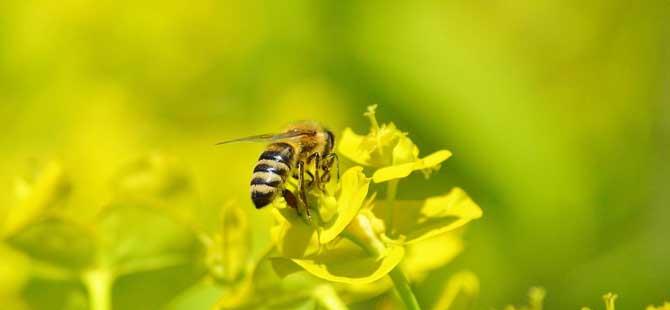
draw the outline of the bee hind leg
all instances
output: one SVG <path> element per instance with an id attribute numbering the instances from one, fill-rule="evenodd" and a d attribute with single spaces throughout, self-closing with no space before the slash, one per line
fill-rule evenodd
<path id="1" fill-rule="evenodd" d="M 300 215 L 300 212 L 298 200 L 296 196 L 290 191 L 286 189 L 285 188 L 282 192 L 282 196 L 283 196 L 288 206 L 297 210 L 298 215 Z"/>

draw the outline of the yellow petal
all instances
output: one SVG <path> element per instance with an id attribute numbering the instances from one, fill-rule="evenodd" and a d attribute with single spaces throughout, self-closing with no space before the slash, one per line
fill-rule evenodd
<path id="1" fill-rule="evenodd" d="M 397 143 L 393 149 L 393 164 L 400 164 L 414 162 L 418 160 L 419 150 L 417 146 L 411 141 L 411 139 L 405 136 L 399 138 Z"/>
<path id="2" fill-rule="evenodd" d="M 366 137 L 357 134 L 350 128 L 346 128 L 343 132 L 337 143 L 339 153 L 353 161 L 359 164 L 369 166 L 371 153 L 374 149 L 374 145 L 364 143 Z"/>
<path id="3" fill-rule="evenodd" d="M 2 227 L 2 235 L 8 236 L 15 233 L 38 218 L 48 209 L 53 206 L 67 195 L 70 184 L 66 177 L 63 169 L 59 163 L 55 162 L 49 162 L 40 172 L 33 184 L 26 182 L 19 183 L 18 193 L 21 199 L 19 205 L 10 209 L 4 222 L 4 227 Z"/>
<path id="4" fill-rule="evenodd" d="M 354 253 L 348 252 L 329 251 L 323 255 L 308 259 L 293 259 L 294 262 L 311 274 L 322 279 L 333 282 L 353 284 L 364 284 L 376 281 L 384 277 L 401 261 L 404 254 L 404 248 L 398 245 L 391 245 L 383 256 L 378 258 L 372 257 L 363 252 Z"/>
<path id="5" fill-rule="evenodd" d="M 423 281 L 430 271 L 434 270 L 446 265 L 462 252 L 463 248 L 463 243 L 460 237 L 453 233 L 446 233 L 418 242 L 412 243 L 406 247 L 406 254 L 402 263 L 403 269 L 410 280 L 415 281 Z"/>
<path id="6" fill-rule="evenodd" d="M 373 175 L 373 182 L 378 183 L 385 182 L 390 180 L 403 178 L 406 177 L 414 171 L 421 170 L 431 170 L 438 169 L 440 164 L 451 156 L 451 152 L 446 150 L 442 150 L 431 154 L 421 159 L 419 159 L 413 162 L 395 165 L 378 169 Z"/>
<path id="7" fill-rule="evenodd" d="M 665 302 L 664 305 L 656 307 L 652 305 L 647 306 L 646 309 L 647 310 L 670 310 L 670 304 L 669 302 Z"/>
<path id="8" fill-rule="evenodd" d="M 316 231 L 313 227 L 304 222 L 297 214 L 295 210 L 288 207 L 273 207 L 272 212 L 276 223 L 271 230 L 271 236 L 277 247 L 278 252 L 282 255 L 288 257 L 302 257 L 317 252 L 319 247 Z M 275 199 L 275 206 L 280 203 L 280 199 Z"/>
<path id="9" fill-rule="evenodd" d="M 346 228 L 362 207 L 368 192 L 369 184 L 370 180 L 362 173 L 363 167 L 353 167 L 346 171 L 341 178 L 341 186 L 339 195 L 337 198 L 337 213 L 332 221 L 322 224 L 323 229 L 320 233 L 320 241 L 323 245 L 333 240 Z"/>
<path id="10" fill-rule="evenodd" d="M 441 294 L 433 309 L 434 310 L 440 310 L 459 309 L 459 307 L 452 307 L 455 305 L 465 306 L 474 299 L 479 292 L 479 281 L 477 277 L 474 273 L 467 271 L 461 271 L 450 277 L 447 285 Z M 459 301 L 460 299 L 465 299 L 460 304 Z"/>
<path id="11" fill-rule="evenodd" d="M 381 168 L 375 171 L 372 178 L 375 183 L 379 183 L 384 182 L 395 179 L 405 178 L 415 170 L 415 163 L 408 163 L 404 164 L 397 165 Z"/>
<path id="12" fill-rule="evenodd" d="M 271 257 L 269 259 L 272 267 L 274 271 L 279 277 L 283 278 L 296 272 L 304 270 L 298 265 L 288 258 L 280 257 Z"/>
<path id="13" fill-rule="evenodd" d="M 397 201 L 392 204 L 393 210 L 392 223 L 386 223 L 392 227 L 387 227 L 387 231 L 397 239 L 402 240 L 406 243 L 418 242 L 453 230 L 463 226 L 473 220 L 482 217 L 482 211 L 476 203 L 472 201 L 466 193 L 461 188 L 455 188 L 447 194 L 442 196 L 432 197 L 423 202 L 411 201 Z M 383 218 L 387 218 L 387 212 L 389 205 L 385 202 L 378 202 L 373 211 L 377 217 Z"/>
<path id="14" fill-rule="evenodd" d="M 615 301 L 617 298 L 619 296 L 610 292 L 602 296 L 606 306 L 606 310 L 615 310 Z"/>

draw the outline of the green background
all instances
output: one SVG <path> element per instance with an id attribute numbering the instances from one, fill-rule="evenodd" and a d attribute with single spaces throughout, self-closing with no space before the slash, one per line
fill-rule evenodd
<path id="1" fill-rule="evenodd" d="M 0 217 L 14 202 L 14 181 L 33 166 L 54 159 L 61 161 L 74 185 L 64 211 L 85 222 L 110 200 L 110 183 L 123 167 L 147 154 L 162 154 L 176 158 L 185 171 L 198 203 L 192 207 L 201 224 L 214 230 L 213 214 L 228 201 L 236 201 L 248 208 L 258 245 L 267 239 L 268 210 L 254 211 L 248 197 L 248 177 L 262 145 L 212 146 L 218 140 L 278 130 L 295 119 L 318 119 L 338 133 L 348 126 L 366 133 L 365 105 L 379 104 L 379 121 L 392 121 L 409 134 L 425 154 L 445 147 L 455 154 L 427 183 L 418 175 L 401 184 L 399 198 L 415 199 L 443 193 L 453 186 L 462 186 L 484 210 L 484 218 L 468 226 L 465 251 L 453 264 L 435 273 L 417 289 L 419 300 L 432 300 L 444 281 L 453 272 L 467 267 L 481 278 L 481 293 L 476 305 L 483 310 L 524 301 L 527 288 L 538 285 L 547 288 L 547 309 L 575 309 L 583 305 L 599 306 L 603 292 L 616 291 L 621 309 L 638 309 L 670 299 L 670 207 L 670 4 L 666 1 L 418 1 L 391 4 L 384 1 L 287 1 L 270 3 L 250 1 L 0 1 Z"/>

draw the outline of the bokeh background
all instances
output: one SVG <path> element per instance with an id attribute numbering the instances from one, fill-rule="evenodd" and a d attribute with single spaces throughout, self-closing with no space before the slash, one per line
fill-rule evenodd
<path id="1" fill-rule="evenodd" d="M 427 183 L 418 175 L 402 185 L 399 196 L 410 199 L 442 193 L 456 184 L 466 189 L 484 210 L 484 218 L 468 227 L 465 252 L 447 267 L 436 272 L 416 290 L 420 300 L 430 300 L 448 275 L 465 267 L 480 276 L 481 290 L 476 307 L 484 309 L 523 302 L 529 286 L 545 286 L 547 309 L 575 309 L 583 305 L 599 306 L 603 292 L 618 292 L 621 309 L 638 309 L 670 299 L 670 41 L 670 4 L 666 1 L 415 1 L 403 3 L 339 1 L 335 2 L 289 1 L 270 3 L 251 1 L 163 1 L 11 0 L 0 3 L 0 219 L 15 202 L 16 178 L 51 160 L 60 161 L 73 185 L 63 211 L 85 223 L 113 196 L 114 180 L 127 166 L 148 155 L 170 158 L 184 171 L 198 204 L 187 205 L 203 227 L 215 228 L 217 209 L 231 200 L 248 207 L 258 244 L 265 241 L 269 212 L 253 210 L 247 196 L 248 176 L 262 146 L 250 144 L 213 147 L 217 140 L 273 131 L 296 119 L 314 119 L 325 123 L 337 133 L 349 126 L 362 133 L 368 129 L 362 114 L 368 104 L 379 104 L 379 120 L 396 122 L 427 153 L 446 147 L 455 154 Z M 2 287 L 23 290 L 30 299 L 49 298 L 29 292 L 44 288 L 17 275 L 31 263 L 3 245 Z M 31 302 L 32 306 L 48 307 L 48 303 Z"/>

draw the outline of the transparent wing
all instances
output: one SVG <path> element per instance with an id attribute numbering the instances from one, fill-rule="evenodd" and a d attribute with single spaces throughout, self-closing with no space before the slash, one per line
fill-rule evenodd
<path id="1" fill-rule="evenodd" d="M 301 137 L 302 136 L 310 135 L 311 133 L 307 131 L 288 131 L 288 132 L 273 134 L 265 134 L 257 135 L 235 139 L 223 141 L 216 143 L 216 145 L 220 145 L 233 143 L 246 142 L 273 142 Z"/>

